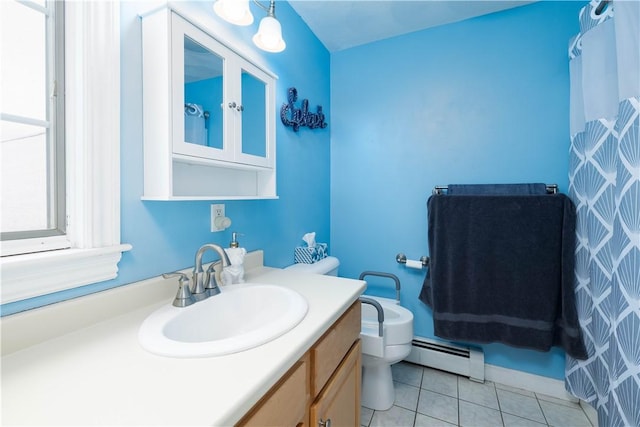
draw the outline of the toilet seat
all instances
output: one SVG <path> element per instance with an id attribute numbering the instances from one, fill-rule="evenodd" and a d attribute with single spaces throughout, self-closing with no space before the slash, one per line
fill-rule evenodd
<path id="1" fill-rule="evenodd" d="M 380 303 L 384 312 L 384 322 L 383 322 L 385 341 L 385 345 L 400 345 L 410 343 L 413 339 L 413 329 L 406 326 L 413 323 L 413 316 L 412 312 L 398 304 L 395 300 L 385 298 L 366 296 Z M 372 330 L 377 335 L 378 322 L 377 319 L 377 310 L 373 306 L 366 304 L 362 304 L 362 330 L 365 334 L 370 335 Z"/>

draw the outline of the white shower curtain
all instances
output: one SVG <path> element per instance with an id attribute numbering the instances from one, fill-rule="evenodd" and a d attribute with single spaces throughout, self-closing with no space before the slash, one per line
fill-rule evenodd
<path id="1" fill-rule="evenodd" d="M 580 11 L 580 32 L 570 43 L 571 95 L 569 193 L 577 208 L 576 286 L 576 303 L 589 355 L 588 361 L 580 361 L 567 356 L 566 373 L 566 388 L 574 395 L 588 402 L 597 409 L 600 427 L 617 426 L 640 426 L 640 145 L 639 136 L 640 88 L 640 1 L 612 1 L 603 13 L 596 15 L 595 10 L 600 1 L 594 0 Z"/>

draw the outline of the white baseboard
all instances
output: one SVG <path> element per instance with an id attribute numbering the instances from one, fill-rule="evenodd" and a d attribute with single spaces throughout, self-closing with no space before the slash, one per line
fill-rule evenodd
<path id="1" fill-rule="evenodd" d="M 579 400 L 570 394 L 565 390 L 564 381 L 528 373 L 516 370 L 485 364 L 485 379 L 493 382 L 542 394 L 560 399 L 578 403 Z"/>

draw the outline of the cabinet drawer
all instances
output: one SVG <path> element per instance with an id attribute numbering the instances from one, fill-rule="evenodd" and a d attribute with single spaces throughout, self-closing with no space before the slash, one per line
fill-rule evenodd
<path id="1" fill-rule="evenodd" d="M 308 415 L 307 410 L 309 401 L 308 382 L 309 356 L 305 355 L 262 399 L 238 424 L 238 426 L 296 426 L 302 424 L 306 425 Z"/>
<path id="2" fill-rule="evenodd" d="M 313 366 L 312 385 L 311 396 L 317 396 L 323 388 L 330 377 L 359 336 L 361 329 L 361 303 L 357 300 L 347 311 L 329 330 L 317 343 L 311 350 L 311 354 Z"/>

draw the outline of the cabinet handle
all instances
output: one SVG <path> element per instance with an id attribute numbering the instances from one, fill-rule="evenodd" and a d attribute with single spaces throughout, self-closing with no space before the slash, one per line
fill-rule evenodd
<path id="1" fill-rule="evenodd" d="M 238 104 L 235 102 L 231 102 L 228 104 L 229 108 L 236 109 L 236 111 L 240 111 L 239 112 L 244 110 L 244 108 L 242 105 Z"/>
<path id="2" fill-rule="evenodd" d="M 321 420 L 323 419 L 321 417 L 320 420 L 318 422 L 318 426 L 321 427 L 331 427 L 331 419 L 329 418 L 325 421 Z"/>

